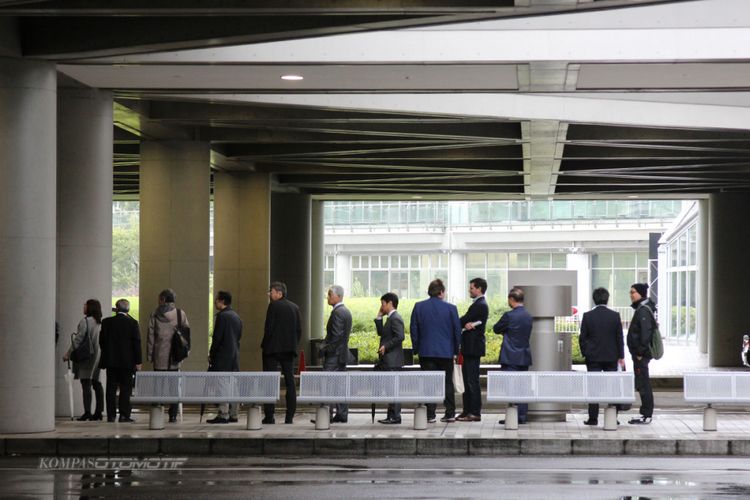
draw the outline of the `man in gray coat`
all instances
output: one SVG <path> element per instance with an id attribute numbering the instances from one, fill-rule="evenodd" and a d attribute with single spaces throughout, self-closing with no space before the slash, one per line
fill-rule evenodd
<path id="1" fill-rule="evenodd" d="M 405 338 L 403 320 L 397 311 L 399 300 L 397 294 L 388 292 L 381 297 L 381 307 L 375 321 L 377 333 L 380 337 L 379 354 L 379 368 L 388 371 L 394 371 L 402 369 L 404 364 L 404 355 L 402 345 Z M 387 418 L 378 422 L 382 424 L 401 424 L 401 404 L 397 403 L 388 404 Z M 383 325 L 383 316 L 387 316 L 387 322 Z"/>
<path id="2" fill-rule="evenodd" d="M 209 371 L 220 372 L 232 372 L 239 371 L 238 357 L 240 340 L 242 335 L 242 322 L 239 316 L 231 307 L 232 297 L 228 291 L 219 291 L 214 303 L 217 313 L 215 317 L 214 328 L 209 356 Z M 238 403 L 220 403 L 218 407 L 218 414 L 214 419 L 206 420 L 210 424 L 223 424 L 238 421 Z"/>
<path id="3" fill-rule="evenodd" d="M 326 336 L 319 353 L 324 357 L 323 371 L 345 371 L 350 356 L 348 342 L 352 327 L 352 315 L 343 303 L 344 290 L 342 286 L 334 285 L 328 290 L 327 301 L 333 308 L 326 326 Z M 346 423 L 348 419 L 348 404 L 335 404 L 336 411 L 334 416 L 332 406 L 330 422 Z"/>

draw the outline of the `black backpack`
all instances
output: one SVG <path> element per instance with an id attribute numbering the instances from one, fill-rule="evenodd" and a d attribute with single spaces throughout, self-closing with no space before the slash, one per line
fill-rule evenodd
<path id="1" fill-rule="evenodd" d="M 178 364 L 179 363 L 188 357 L 190 349 L 190 335 L 189 328 L 183 328 L 181 318 L 181 311 L 176 308 L 177 318 L 177 326 L 173 334 L 171 345 L 170 356 L 172 364 Z"/>

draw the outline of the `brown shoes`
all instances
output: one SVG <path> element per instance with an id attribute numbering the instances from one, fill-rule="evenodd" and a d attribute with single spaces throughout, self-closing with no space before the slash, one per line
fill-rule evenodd
<path id="1" fill-rule="evenodd" d="M 481 416 L 471 415 L 473 414 L 467 414 L 466 416 L 462 415 L 456 418 L 457 421 L 464 422 L 477 422 L 481 421 Z"/>

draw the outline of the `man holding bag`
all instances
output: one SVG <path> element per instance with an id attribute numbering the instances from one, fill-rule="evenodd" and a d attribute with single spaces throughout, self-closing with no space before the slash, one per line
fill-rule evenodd
<path id="1" fill-rule="evenodd" d="M 486 346 L 485 329 L 489 313 L 489 308 L 484 295 L 487 289 L 487 281 L 481 278 L 475 278 L 470 281 L 469 294 L 473 301 L 466 314 L 460 318 L 460 323 L 463 327 L 461 342 L 461 350 L 463 358 L 462 371 L 464 385 L 463 402 L 463 410 L 456 420 L 472 422 L 481 420 L 481 408 L 482 404 L 480 382 L 480 358 L 486 354 Z"/>

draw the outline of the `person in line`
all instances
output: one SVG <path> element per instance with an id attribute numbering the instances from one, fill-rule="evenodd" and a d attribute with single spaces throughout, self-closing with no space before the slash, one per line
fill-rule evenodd
<path id="1" fill-rule="evenodd" d="M 623 335 L 621 318 L 618 312 L 612 310 L 607 307 L 610 294 L 605 288 L 598 288 L 594 290 L 592 298 L 595 305 L 593 309 L 583 314 L 580 329 L 579 346 L 586 363 L 587 371 L 594 372 L 614 372 L 618 370 L 618 365 L 624 369 L 625 364 Z M 588 404 L 588 419 L 584 421 L 585 425 L 594 426 L 598 425 L 599 404 Z"/>
<path id="2" fill-rule="evenodd" d="M 209 371 L 218 372 L 239 372 L 239 350 L 242 333 L 242 322 L 238 314 L 231 308 L 232 296 L 229 291 L 218 291 L 214 303 L 217 313 L 214 320 L 214 326 L 208 360 L 209 364 Z M 238 403 L 220 403 L 218 407 L 218 413 L 216 417 L 206 421 L 210 424 L 221 424 L 238 422 Z M 222 383 L 226 383 L 226 379 L 221 379 Z M 225 390 L 229 388 L 221 387 Z"/>
<path id="3" fill-rule="evenodd" d="M 104 319 L 102 323 L 99 343 L 101 350 L 101 368 L 107 369 L 106 392 L 107 422 L 114 422 L 117 417 L 117 411 L 119 405 L 119 422 L 132 422 L 130 399 L 132 391 L 134 373 L 142 368 L 141 340 L 138 322 L 129 315 L 130 305 L 128 299 L 119 299 L 115 305 L 115 315 Z M 116 396 L 119 388 L 119 400 Z"/>
<path id="4" fill-rule="evenodd" d="M 287 298 L 287 286 L 281 282 L 274 282 L 269 285 L 268 294 L 270 300 L 267 310 L 264 329 L 264 335 L 261 345 L 263 360 L 263 371 L 279 371 L 279 366 L 284 377 L 286 396 L 286 409 L 285 424 L 292 424 L 296 409 L 296 393 L 293 364 L 301 337 L 301 320 L 299 307 Z M 274 414 L 275 408 L 274 404 L 265 404 L 263 424 L 275 424 Z"/>
<path id="5" fill-rule="evenodd" d="M 158 306 L 149 319 L 146 354 L 149 362 L 153 363 L 153 371 L 176 371 L 180 369 L 181 363 L 174 360 L 171 352 L 173 336 L 178 327 L 178 310 L 180 314 L 182 330 L 189 345 L 190 337 L 189 332 L 190 326 L 185 312 L 176 308 L 175 302 L 176 298 L 174 291 L 169 288 L 161 291 L 158 297 Z M 169 422 L 174 424 L 177 420 L 178 405 L 172 403 L 169 407 Z"/>
<path id="6" fill-rule="evenodd" d="M 455 420 L 472 422 L 481 420 L 481 409 L 482 403 L 480 381 L 480 358 L 486 354 L 486 345 L 485 330 L 489 312 L 489 308 L 485 298 L 487 287 L 487 281 L 478 277 L 471 280 L 469 284 L 469 295 L 472 299 L 472 303 L 468 310 L 460 319 L 460 323 L 463 327 L 461 339 L 461 350 L 463 358 L 462 372 L 465 389 L 463 396 L 463 411 Z"/>
<path id="7" fill-rule="evenodd" d="M 461 341 L 461 326 L 456 306 L 445 301 L 445 287 L 441 279 L 435 279 L 428 286 L 428 299 L 416 303 L 412 312 L 410 327 L 410 333 L 413 350 L 419 357 L 420 366 L 422 370 L 436 370 L 445 372 L 445 413 L 440 422 L 449 423 L 455 422 L 455 387 L 453 381 L 454 360 L 459 353 Z M 436 404 L 427 404 L 427 415 L 428 423 L 434 423 L 436 419 Z"/>
<path id="8" fill-rule="evenodd" d="M 378 353 L 383 370 L 394 371 L 402 369 L 404 364 L 404 356 L 402 344 L 405 339 L 404 322 L 397 310 L 399 299 L 395 293 L 386 293 L 380 298 L 381 306 L 374 321 L 377 333 L 380 337 Z M 390 403 L 388 407 L 386 418 L 378 421 L 382 424 L 401 424 L 401 403 Z M 384 317 L 388 318 L 384 325 L 383 321 Z"/>
<path id="9" fill-rule="evenodd" d="M 532 331 L 532 318 L 524 306 L 524 291 L 518 287 L 513 287 L 508 294 L 508 304 L 511 309 L 502 315 L 500 319 L 493 327 L 493 332 L 504 336 L 502 345 L 500 350 L 499 361 L 502 371 L 527 371 L 532 363 L 530 344 L 530 339 Z M 528 404 L 518 404 L 518 424 L 527 424 Z M 501 419 L 498 423 L 505 424 L 505 420 Z"/>
<path id="10" fill-rule="evenodd" d="M 320 350 L 320 355 L 324 357 L 323 371 L 344 371 L 351 355 L 348 347 L 348 343 L 352 327 L 352 315 L 343 303 L 344 289 L 338 285 L 334 285 L 327 291 L 327 302 L 333 308 L 326 326 L 326 336 Z M 338 403 L 331 406 L 331 423 L 346 423 L 348 419 L 348 405 Z M 336 411 L 334 416 L 334 406 Z"/>
<path id="11" fill-rule="evenodd" d="M 75 377 L 79 379 L 82 387 L 84 413 L 76 420 L 81 421 L 102 420 L 103 416 L 104 396 L 102 384 L 99 380 L 100 370 L 99 362 L 101 351 L 99 345 L 99 336 L 101 328 L 102 316 L 101 303 L 95 299 L 88 299 L 83 307 L 84 318 L 79 322 L 76 332 L 72 335 L 71 346 L 62 358 L 66 363 L 70 358 L 72 351 L 76 350 L 83 342 L 88 342 L 90 355 L 88 359 L 73 364 L 73 370 Z M 91 413 L 92 393 L 92 385 L 95 396 L 95 409 L 93 414 Z"/>
<path id="12" fill-rule="evenodd" d="M 627 335 L 627 345 L 633 360 L 635 383 L 635 388 L 639 392 L 641 400 L 640 417 L 629 419 L 629 424 L 637 425 L 650 424 L 652 420 L 654 405 L 653 395 L 649 373 L 649 363 L 651 359 L 650 345 L 656 324 L 655 316 L 656 306 L 647 296 L 648 290 L 648 283 L 634 283 L 630 290 L 631 306 L 635 311 L 630 324 Z"/>

